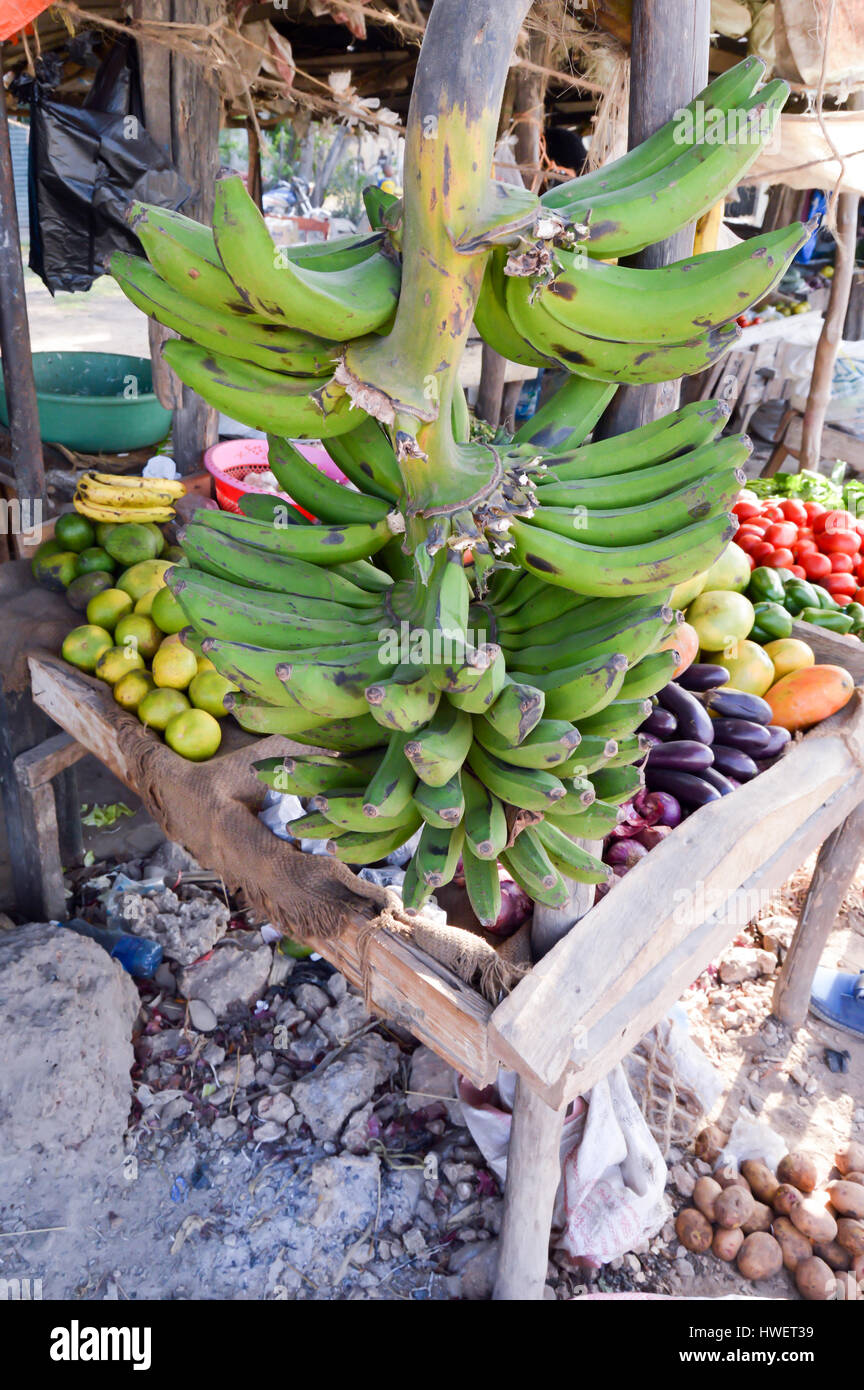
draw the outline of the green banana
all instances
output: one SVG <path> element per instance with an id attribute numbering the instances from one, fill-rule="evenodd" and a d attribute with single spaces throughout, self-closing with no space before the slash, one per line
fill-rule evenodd
<path id="1" fill-rule="evenodd" d="M 341 644 L 350 631 L 355 638 L 368 634 L 366 625 L 337 617 L 331 620 L 314 616 L 290 615 L 237 598 L 222 598 L 193 584 L 179 584 L 177 598 L 183 611 L 201 634 L 229 641 L 246 642 L 273 650 L 315 648 L 325 644 Z M 374 639 L 378 622 L 387 621 L 382 613 L 368 632 L 369 637 Z M 374 610 L 358 610 L 365 614 Z"/>
<path id="2" fill-rule="evenodd" d="M 324 720 L 346 718 L 368 712 L 363 689 L 387 671 L 379 661 L 377 646 L 346 647 L 341 659 L 305 660 L 311 654 L 267 650 L 247 644 L 207 638 L 202 645 L 205 654 L 222 674 L 239 686 L 242 691 L 270 704 L 288 706 L 295 704 Z"/>
<path id="3" fill-rule="evenodd" d="M 467 845 L 475 856 L 484 859 L 495 859 L 506 845 L 508 838 L 507 819 L 501 799 L 495 795 L 478 779 L 466 771 L 462 777 L 462 789 L 464 797 L 464 816 L 463 821 Z"/>
<path id="4" fill-rule="evenodd" d="M 464 830 L 461 825 L 441 827 L 427 821 L 422 827 L 418 844 L 414 857 L 418 873 L 424 883 L 433 889 L 443 886 L 453 880 L 458 864 L 464 839 Z"/>
<path id="5" fill-rule="evenodd" d="M 556 826 L 545 820 L 535 827 L 536 836 L 546 853 L 552 865 L 566 878 L 582 883 L 602 883 L 611 881 L 613 875 L 611 869 L 598 858 L 574 843 L 567 834 Z"/>
<path id="6" fill-rule="evenodd" d="M 619 547 L 588 546 L 553 534 L 515 518 L 511 521 L 511 534 L 515 543 L 515 555 L 526 568 L 542 576 L 548 582 L 596 596 L 644 593 L 673 586 L 704 572 L 717 560 L 737 530 L 737 518 L 722 514 L 682 529 L 669 536 L 640 545 Z"/>
<path id="7" fill-rule="evenodd" d="M 370 821 L 379 817 L 391 817 L 402 813 L 410 802 L 417 786 L 416 773 L 404 755 L 404 747 L 409 735 L 403 732 L 394 732 L 389 739 L 386 751 L 380 759 L 379 764 L 369 780 L 364 794 L 363 813 Z"/>
<path id="8" fill-rule="evenodd" d="M 304 458 L 289 440 L 268 436 L 268 464 L 282 489 L 298 504 L 308 509 L 321 521 L 336 524 L 357 523 L 373 525 L 386 517 L 391 510 L 390 504 L 382 499 L 352 490 L 333 480 Z"/>
<path id="9" fill-rule="evenodd" d="M 251 427 L 290 437 L 328 438 L 351 429 L 350 398 L 330 380 L 319 377 L 291 376 L 246 361 L 208 350 L 197 343 L 183 340 L 169 340 L 163 344 L 162 355 L 180 379 L 213 407 Z"/>
<path id="10" fill-rule="evenodd" d="M 614 804 L 620 804 L 632 798 L 644 785 L 644 774 L 641 769 L 630 766 L 600 769 L 591 775 L 590 780 L 598 799 Z"/>
<path id="11" fill-rule="evenodd" d="M 593 381 L 587 377 L 571 375 L 536 413 L 517 430 L 513 437 L 512 445 L 544 451 L 549 450 L 554 454 L 577 447 L 594 427 L 614 394 L 614 384 Z"/>
<path id="12" fill-rule="evenodd" d="M 569 836 L 589 840 L 601 839 L 610 833 L 621 820 L 624 814 L 618 806 L 598 799 L 589 806 L 582 808 L 574 814 L 564 815 L 555 810 L 545 813 L 544 822 L 556 827 Z"/>
<path id="13" fill-rule="evenodd" d="M 654 593 L 636 595 L 632 599 L 623 597 L 585 599 L 576 610 L 569 609 L 568 602 L 572 596 L 551 585 L 546 587 L 553 594 L 560 594 L 562 614 L 534 623 L 529 620 L 535 605 L 529 605 L 523 613 L 521 609 L 511 617 L 502 619 L 500 625 L 502 642 L 509 639 L 515 644 L 530 637 L 532 644 L 541 644 L 563 639 L 578 633 L 586 633 L 611 621 L 623 623 L 657 604 L 662 595 Z"/>
<path id="14" fill-rule="evenodd" d="M 451 703 L 471 714 L 482 713 L 497 700 L 506 680 L 506 664 L 500 647 L 495 644 L 487 644 L 477 651 L 494 655 L 471 690 L 447 688 L 447 696 Z M 457 672 L 457 678 L 463 686 L 466 678 Z"/>
<path id="15" fill-rule="evenodd" d="M 532 682 L 543 691 L 545 699 L 545 713 L 547 717 L 563 719 L 576 724 L 583 718 L 596 712 L 618 696 L 624 681 L 628 663 L 626 657 L 619 653 L 609 655 L 549 673 L 538 673 L 524 676 L 525 682 Z M 510 674 L 515 683 L 522 681 L 522 673 L 514 671 Z"/>
<path id="16" fill-rule="evenodd" d="M 186 565 L 179 565 L 166 572 L 165 582 L 193 623 L 201 627 L 205 613 L 210 611 L 219 614 L 237 605 L 267 617 L 268 621 L 291 624 L 296 620 L 310 621 L 314 619 L 343 624 L 343 631 L 355 625 L 377 629 L 387 615 L 383 606 L 355 607 L 337 600 L 305 594 L 251 588 Z M 332 572 L 309 566 L 314 581 L 324 578 L 323 588 L 330 587 Z"/>
<path id="17" fill-rule="evenodd" d="M 365 698 L 371 708 L 372 717 L 381 727 L 412 733 L 426 725 L 436 712 L 442 693 L 423 668 L 418 666 L 399 666 L 387 682 L 372 684 L 365 690 Z"/>
<path id="18" fill-rule="evenodd" d="M 421 781 L 416 781 L 413 792 L 414 803 L 427 824 L 441 828 L 452 828 L 461 821 L 465 805 L 462 787 L 461 771 L 457 771 L 447 782 L 439 786 L 433 786 Z"/>
<path id="19" fill-rule="evenodd" d="M 537 487 L 537 500 L 543 510 L 546 506 L 570 508 L 574 523 L 570 529 L 575 531 L 585 509 L 616 509 L 622 511 L 667 498 L 682 488 L 699 486 L 709 477 L 727 474 L 730 469 L 738 469 L 748 460 L 753 444 L 746 435 L 727 436 L 718 443 L 710 443 L 670 460 L 625 472 L 616 472 L 609 475 L 569 481 L 556 478 L 544 481 Z"/>
<path id="20" fill-rule="evenodd" d="M 618 755 L 619 745 L 615 738 L 589 734 L 584 736 L 576 751 L 555 772 L 563 780 L 575 777 L 587 777 L 590 773 L 607 764 Z"/>
<path id="21" fill-rule="evenodd" d="M 313 796 L 308 802 L 310 809 L 319 811 L 334 825 L 344 830 L 365 832 L 370 830 L 370 821 L 364 810 L 364 795 L 362 791 L 346 792 L 337 791 Z M 407 825 L 412 821 L 409 798 L 402 814 L 387 817 L 381 816 L 375 820 L 374 832 L 383 834 Z"/>
<path id="22" fill-rule="evenodd" d="M 264 704 L 244 694 L 231 692 L 225 696 L 225 705 L 242 729 L 260 736 L 278 734 L 294 738 L 302 734 L 307 745 L 347 753 L 358 753 L 380 745 L 382 731 L 369 716 L 344 719 L 327 719 L 296 706 L 279 706 Z"/>
<path id="23" fill-rule="evenodd" d="M 252 764 L 258 778 L 274 790 L 300 797 L 306 797 L 330 791 L 346 791 L 362 783 L 378 765 L 381 755 L 377 752 L 371 755 L 362 755 L 352 758 L 336 758 L 323 754 L 305 756 L 301 759 L 289 756 L 268 758 Z"/>
<path id="24" fill-rule="evenodd" d="M 327 842 L 327 853 L 344 863 L 366 865 L 375 863 L 402 847 L 411 837 L 420 825 L 420 815 L 406 823 L 403 827 L 377 835 L 372 831 L 344 831 Z M 337 829 L 331 825 L 331 830 Z"/>
<path id="25" fill-rule="evenodd" d="M 474 724 L 475 737 L 485 750 L 511 765 L 529 768 L 555 768 L 566 763 L 582 740 L 580 732 L 567 721 L 542 719 L 519 745 L 514 745 L 508 742 L 484 717 L 475 717 Z"/>
<path id="26" fill-rule="evenodd" d="M 539 296 L 546 309 L 564 328 L 615 339 L 654 342 L 678 342 L 725 323 L 765 297 L 775 287 L 796 254 L 812 234 L 813 228 L 798 222 L 745 241 L 729 249 L 699 255 L 656 269 L 637 269 L 595 261 L 581 252 L 556 252 L 565 269 Z"/>
<path id="27" fill-rule="evenodd" d="M 402 490 L 402 481 L 395 454 L 388 438 L 374 419 L 365 415 L 350 431 L 328 442 L 328 452 L 333 460 L 359 489 L 387 500 L 398 498 Z"/>
<path id="28" fill-rule="evenodd" d="M 313 810 L 294 820 L 289 823 L 290 833 L 297 839 L 308 839 L 329 840 L 346 833 L 341 827 L 336 827 L 319 811 Z"/>
<path id="29" fill-rule="evenodd" d="M 559 889 L 560 876 L 550 861 L 534 827 L 526 827 L 502 853 L 501 858 L 517 883 L 534 898 L 546 902 L 546 894 L 553 892 L 556 896 Z"/>
<path id="30" fill-rule="evenodd" d="M 566 790 L 562 782 L 552 773 L 544 770 L 515 767 L 486 752 L 478 743 L 473 742 L 468 752 L 467 759 L 470 768 L 489 790 L 505 802 L 530 811 L 545 811 L 565 796 Z"/>
<path id="31" fill-rule="evenodd" d="M 334 602 L 353 609 L 360 615 L 364 610 L 380 609 L 380 598 L 339 574 L 335 567 L 325 567 L 271 553 L 223 535 L 210 528 L 191 521 L 180 533 L 180 544 L 200 579 L 204 576 L 244 587 L 250 586 L 266 597 L 267 605 L 272 607 L 274 601 L 283 597 L 316 599 L 323 602 Z"/>
<path id="32" fill-rule="evenodd" d="M 518 661 L 519 668 L 533 678 L 535 673 L 547 673 L 565 669 L 578 663 L 582 664 L 618 653 L 625 657 L 629 665 L 633 665 L 656 647 L 657 643 L 666 635 L 676 617 L 674 611 L 666 605 L 656 605 L 644 610 L 629 621 L 614 621 L 585 633 L 577 634 L 571 639 L 543 645 L 508 648 L 514 663 Z"/>
<path id="33" fill-rule="evenodd" d="M 623 701 L 650 697 L 658 693 L 671 679 L 680 659 L 679 655 L 674 649 L 661 651 L 642 658 L 640 662 L 627 672 L 617 693 Z"/>
<path id="34" fill-rule="evenodd" d="M 580 720 L 580 730 L 585 738 L 589 735 L 614 739 L 630 737 L 650 714 L 653 706 L 648 698 L 612 701 L 611 702 L 598 712 L 588 718 Z"/>
<path id="35" fill-rule="evenodd" d="M 376 552 L 391 539 L 393 532 L 386 518 L 374 523 L 358 523 L 337 526 L 285 527 L 252 520 L 227 511 L 201 508 L 193 514 L 195 524 L 280 557 L 325 566 L 349 563 Z"/>
<path id="36" fill-rule="evenodd" d="M 720 472 L 716 472 L 651 502 L 617 509 L 591 510 L 577 506 L 547 506 L 544 500 L 530 520 L 532 524 L 559 535 L 578 538 L 582 543 L 594 545 L 625 545 L 660 539 L 692 523 L 730 510 L 746 480 L 744 469 L 737 467 Z"/>
<path id="37" fill-rule="evenodd" d="M 419 871 L 416 852 L 406 866 L 401 888 L 402 904 L 407 916 L 413 916 L 420 912 L 423 906 L 432 896 L 432 887 L 421 878 Z"/>
<path id="38" fill-rule="evenodd" d="M 499 695 L 484 714 L 488 722 L 511 745 L 517 745 L 525 738 L 543 717 L 545 704 L 544 692 L 528 682 L 518 683 L 508 676 Z"/>
<path id="39" fill-rule="evenodd" d="M 333 571 L 369 593 L 377 595 L 385 593 L 390 594 L 394 586 L 394 578 L 365 559 L 358 559 L 350 562 L 341 562 L 332 566 Z"/>
<path id="40" fill-rule="evenodd" d="M 609 767 L 615 767 L 629 765 L 640 759 L 644 759 L 647 755 L 651 746 L 650 741 L 643 735 L 637 734 L 619 741 L 617 751 L 605 765 Z"/>
<path id="41" fill-rule="evenodd" d="M 376 251 L 368 260 L 345 269 L 325 272 L 291 261 L 275 248 L 262 215 L 239 176 L 233 175 L 217 180 L 213 220 L 216 249 L 223 265 L 251 312 L 282 319 L 291 326 L 326 336 L 335 325 L 343 338 L 356 338 L 380 328 L 394 312 L 399 291 L 400 273 L 395 263 Z"/>
<path id="42" fill-rule="evenodd" d="M 505 359 L 532 367 L 544 367 L 556 364 L 537 350 L 516 331 L 508 312 L 506 302 L 506 283 L 504 269 L 507 253 L 505 247 L 494 247 L 488 257 L 483 279 L 474 312 L 474 325 L 481 338 Z"/>
<path id="43" fill-rule="evenodd" d="M 412 736 L 405 746 L 405 755 L 413 765 L 420 780 L 437 788 L 448 782 L 462 766 L 473 736 L 471 717 L 444 699 L 428 724 Z"/>
<path id="44" fill-rule="evenodd" d="M 472 909 L 480 924 L 487 927 L 494 926 L 501 912 L 501 891 L 497 863 L 495 859 L 480 858 L 474 854 L 468 844 L 464 842 L 462 852 L 465 886 Z"/>
<path id="45" fill-rule="evenodd" d="M 541 484 L 586 480 L 630 472 L 665 462 L 680 454 L 698 449 L 712 442 L 722 433 L 732 411 L 725 401 L 693 402 L 672 413 L 617 436 L 590 443 L 573 450 L 546 459 L 547 473 Z"/>

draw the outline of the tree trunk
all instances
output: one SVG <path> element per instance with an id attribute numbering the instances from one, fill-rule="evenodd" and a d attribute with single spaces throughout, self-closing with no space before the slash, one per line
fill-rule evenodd
<path id="1" fill-rule="evenodd" d="M 628 142 L 630 149 L 643 142 L 699 92 L 707 83 L 710 24 L 710 0 L 633 0 Z M 680 398 L 680 382 L 666 382 L 650 385 L 620 387 L 595 430 L 595 438 L 609 437 L 637 427 L 676 408 Z M 685 258 L 693 252 L 693 230 L 692 226 L 622 262 L 639 268 L 657 268 Z"/>

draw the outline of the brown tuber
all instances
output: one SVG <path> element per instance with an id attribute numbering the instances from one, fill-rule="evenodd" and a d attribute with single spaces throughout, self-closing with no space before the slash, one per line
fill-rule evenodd
<path id="1" fill-rule="evenodd" d="M 694 1253 L 703 1253 L 711 1247 L 713 1233 L 711 1224 L 702 1213 L 694 1208 L 684 1208 L 678 1214 L 675 1224 L 676 1232 L 682 1244 L 690 1251 Z"/>
<path id="2" fill-rule="evenodd" d="M 802 1151 L 786 1154 L 777 1167 L 777 1177 L 781 1184 L 790 1184 L 800 1191 L 807 1193 L 812 1192 L 818 1183 L 818 1168 L 815 1159 L 809 1154 Z"/>
<path id="3" fill-rule="evenodd" d="M 864 1256 L 864 1222 L 847 1217 L 840 1217 L 837 1222 L 838 1231 L 837 1238 L 837 1243 L 853 1256 Z"/>
<path id="4" fill-rule="evenodd" d="M 722 1191 L 715 1201 L 714 1207 L 716 1220 L 720 1226 L 729 1229 L 740 1228 L 754 1212 L 754 1201 L 750 1192 L 743 1187 L 733 1184 Z"/>
<path id="5" fill-rule="evenodd" d="M 711 1247 L 713 1255 L 726 1262 L 733 1262 L 738 1254 L 744 1240 L 744 1235 L 740 1228 L 728 1229 L 719 1226 L 715 1231 Z"/>
<path id="6" fill-rule="evenodd" d="M 728 1140 L 728 1135 L 716 1125 L 710 1124 L 697 1134 L 694 1143 L 694 1149 L 696 1156 L 711 1164 L 715 1164 Z"/>
<path id="7" fill-rule="evenodd" d="M 712 1223 L 715 1219 L 715 1203 L 717 1198 L 723 1190 L 715 1180 L 709 1177 L 703 1176 L 696 1181 L 692 1196 L 694 1206 Z"/>
<path id="8" fill-rule="evenodd" d="M 837 1224 L 835 1219 L 827 1209 L 823 1196 L 804 1197 L 791 1211 L 790 1216 L 795 1227 L 805 1236 L 813 1242 L 828 1243 L 836 1239 L 837 1233 Z"/>
<path id="9" fill-rule="evenodd" d="M 779 1272 L 783 1265 L 783 1255 L 779 1242 L 772 1236 L 761 1231 L 745 1237 L 737 1256 L 737 1268 L 744 1278 L 756 1281 L 770 1277 Z"/>
<path id="10" fill-rule="evenodd" d="M 828 1196 L 834 1210 L 842 1216 L 850 1217 L 859 1220 L 864 1219 L 864 1189 L 858 1184 L 842 1180 L 829 1182 L 827 1189 Z"/>
<path id="11" fill-rule="evenodd" d="M 835 1274 L 828 1265 L 818 1257 L 812 1256 L 811 1258 L 802 1260 L 795 1270 L 796 1287 L 803 1298 L 808 1301 L 827 1301 L 835 1296 L 836 1288 Z"/>
<path id="12" fill-rule="evenodd" d="M 849 1144 L 835 1154 L 835 1164 L 840 1173 L 847 1177 L 854 1171 L 859 1172 L 864 1170 L 864 1143 L 852 1141 Z"/>
<path id="13" fill-rule="evenodd" d="M 835 1272 L 848 1270 L 851 1264 L 851 1256 L 849 1251 L 843 1248 L 844 1247 L 836 1240 L 831 1242 L 815 1243 L 813 1247 L 813 1253 L 831 1267 Z"/>
<path id="14" fill-rule="evenodd" d="M 788 1271 L 794 1272 L 800 1262 L 812 1256 L 811 1244 L 795 1227 L 787 1216 L 779 1216 L 775 1218 L 773 1228 L 775 1237 L 781 1247 L 783 1263 Z"/>
<path id="15" fill-rule="evenodd" d="M 864 1171 L 851 1170 L 844 1174 L 844 1180 L 850 1182 L 862 1185 L 864 1185 Z"/>
<path id="16" fill-rule="evenodd" d="M 771 1205 L 778 1188 L 778 1180 L 764 1163 L 758 1160 L 745 1160 L 741 1166 L 741 1172 L 747 1181 L 754 1196 L 759 1202 Z"/>
<path id="17" fill-rule="evenodd" d="M 787 1183 L 779 1184 L 772 1203 L 774 1210 L 781 1215 L 788 1216 L 791 1212 L 802 1200 L 802 1194 L 798 1189 Z"/>
<path id="18" fill-rule="evenodd" d="M 749 1191 L 749 1185 L 734 1163 L 726 1163 L 716 1168 L 712 1176 L 722 1189 L 735 1185 L 743 1187 Z"/>
<path id="19" fill-rule="evenodd" d="M 745 1235 L 760 1231 L 769 1231 L 774 1219 L 774 1213 L 771 1207 L 761 1201 L 754 1201 L 752 1213 L 742 1226 Z"/>

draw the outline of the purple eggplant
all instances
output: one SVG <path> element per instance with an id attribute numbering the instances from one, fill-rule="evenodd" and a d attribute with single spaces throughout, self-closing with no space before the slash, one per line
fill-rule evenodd
<path id="1" fill-rule="evenodd" d="M 762 756 L 764 748 L 768 746 L 772 737 L 766 726 L 743 719 L 723 717 L 714 720 L 714 732 L 716 742 L 739 749 L 754 758 Z"/>
<path id="2" fill-rule="evenodd" d="M 704 663 L 694 663 L 677 677 L 677 683 L 686 690 L 701 693 L 710 691 L 729 682 L 731 673 L 723 666 Z"/>
<path id="3" fill-rule="evenodd" d="M 672 738 L 677 730 L 677 722 L 674 715 L 668 710 L 658 705 L 641 725 L 639 731 L 664 739 Z"/>
<path id="4" fill-rule="evenodd" d="M 719 792 L 721 796 L 727 795 L 735 790 L 735 784 L 714 766 L 706 769 L 699 775 Z M 714 747 L 716 753 L 716 744 Z"/>
<path id="5" fill-rule="evenodd" d="M 651 790 L 670 793 L 680 802 L 692 807 L 698 807 L 720 799 L 720 792 L 708 782 L 696 774 L 667 768 L 649 768 L 646 773 L 646 779 Z"/>
<path id="6" fill-rule="evenodd" d="M 681 807 L 674 796 L 661 791 L 651 792 L 643 789 L 638 792 L 633 800 L 634 814 L 641 816 L 645 826 L 660 824 L 673 828 L 679 824 L 682 818 Z"/>
<path id="7" fill-rule="evenodd" d="M 665 767 L 699 774 L 713 763 L 713 756 L 711 748 L 700 742 L 682 739 L 659 744 L 649 751 L 647 763 L 648 768 Z"/>
<path id="8" fill-rule="evenodd" d="M 658 698 L 662 706 L 670 711 L 677 720 L 677 731 L 680 738 L 711 745 L 714 738 L 714 724 L 702 704 L 689 692 L 673 681 L 660 691 Z"/>
<path id="9" fill-rule="evenodd" d="M 724 777 L 733 777 L 741 781 L 748 781 L 757 775 L 759 770 L 753 758 L 739 748 L 716 743 L 713 747 L 714 755 L 714 766 Z"/>
<path id="10" fill-rule="evenodd" d="M 759 751 L 759 761 L 765 761 L 779 756 L 791 740 L 791 735 L 789 731 L 779 726 L 769 725 L 766 729 L 771 736 L 771 742 Z"/>
<path id="11" fill-rule="evenodd" d="M 760 697 L 750 693 L 733 690 L 721 690 L 710 691 L 705 700 L 705 707 L 713 714 L 719 717 L 726 717 L 746 720 L 762 725 L 769 725 L 772 715 L 771 706 Z"/>

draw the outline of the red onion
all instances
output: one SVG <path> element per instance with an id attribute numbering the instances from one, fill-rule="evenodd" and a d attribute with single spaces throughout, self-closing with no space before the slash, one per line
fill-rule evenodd
<path id="1" fill-rule="evenodd" d="M 636 811 L 644 819 L 644 824 L 641 828 L 658 824 L 674 827 L 680 823 L 682 816 L 681 806 L 675 797 L 665 792 L 650 792 L 643 789 L 633 798 L 633 805 Z"/>
<path id="2" fill-rule="evenodd" d="M 620 866 L 626 872 L 633 868 L 638 861 L 647 855 L 648 849 L 637 839 L 617 839 L 608 846 L 605 855 L 605 860 L 617 870 Z"/>
<path id="3" fill-rule="evenodd" d="M 502 899 L 500 912 L 494 926 L 485 928 L 492 934 L 504 937 L 512 935 L 533 913 L 533 903 L 528 896 L 499 865 L 499 879 Z"/>
<path id="4" fill-rule="evenodd" d="M 672 827 L 664 824 L 658 824 L 649 827 L 639 832 L 635 838 L 649 851 L 656 847 L 663 839 L 671 833 Z"/>

